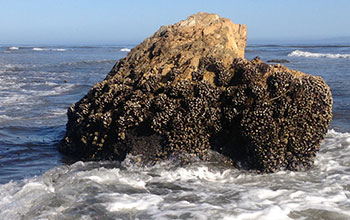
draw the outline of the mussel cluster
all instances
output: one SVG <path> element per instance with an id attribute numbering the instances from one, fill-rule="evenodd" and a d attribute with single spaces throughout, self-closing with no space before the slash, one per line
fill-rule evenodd
<path id="1" fill-rule="evenodd" d="M 105 80 L 95 85 L 84 98 L 69 108 L 68 115 L 67 132 L 59 147 L 61 152 L 86 160 L 123 160 L 128 153 L 139 155 L 142 161 L 154 162 L 171 157 L 179 158 L 187 161 L 190 156 L 204 160 L 208 159 L 208 152 L 214 150 L 226 156 L 230 163 L 265 172 L 273 172 L 280 169 L 296 170 L 310 167 L 320 144 L 325 135 L 332 116 L 332 98 L 329 88 L 321 78 L 305 74 L 299 75 L 285 68 L 265 64 L 258 58 L 251 61 L 238 58 L 227 68 L 217 59 L 210 57 L 201 59 L 198 66 L 189 78 L 179 78 L 181 71 L 175 68 L 165 75 L 160 73 L 146 74 L 125 66 L 123 59 L 119 61 Z M 212 82 L 205 79 L 204 74 L 209 72 L 215 76 Z"/>

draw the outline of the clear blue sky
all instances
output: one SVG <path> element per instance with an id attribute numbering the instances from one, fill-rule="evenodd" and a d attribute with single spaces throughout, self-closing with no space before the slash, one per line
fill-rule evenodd
<path id="1" fill-rule="evenodd" d="M 111 44 L 138 43 L 156 31 L 160 26 L 174 23 L 200 11 L 216 13 L 224 17 L 229 18 L 235 23 L 248 24 L 248 40 L 264 39 L 275 40 L 292 40 L 317 39 L 335 37 L 350 36 L 350 0 L 344 0 L 204 0 L 116 0 L 0 0 L 0 44 Z"/>

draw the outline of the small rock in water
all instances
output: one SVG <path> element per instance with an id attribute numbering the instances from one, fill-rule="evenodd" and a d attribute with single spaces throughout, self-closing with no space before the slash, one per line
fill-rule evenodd
<path id="1" fill-rule="evenodd" d="M 267 61 L 269 63 L 291 63 L 287 60 L 285 59 L 272 59 Z"/>
<path id="2" fill-rule="evenodd" d="M 312 166 L 314 158 L 325 135 L 332 117 L 332 98 L 330 90 L 322 78 L 289 69 L 278 64 L 269 66 L 258 58 L 249 61 L 244 58 L 246 42 L 246 26 L 233 23 L 229 20 L 215 14 L 199 13 L 173 25 L 163 26 L 157 32 L 137 46 L 124 58 L 118 61 L 104 80 L 94 85 L 86 96 L 69 108 L 66 134 L 59 147 L 61 153 L 88 160 L 124 160 L 127 154 L 138 155 L 141 163 L 152 163 L 169 158 L 174 158 L 186 162 L 194 158 L 205 160 L 216 160 L 250 169 L 256 169 L 262 172 L 274 172 L 280 169 L 300 170 Z M 217 156 L 213 151 L 217 151 L 222 157 Z"/>

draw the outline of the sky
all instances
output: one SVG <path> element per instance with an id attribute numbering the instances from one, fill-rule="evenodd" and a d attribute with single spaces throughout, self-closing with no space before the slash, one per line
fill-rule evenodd
<path id="1" fill-rule="evenodd" d="M 190 15 L 200 12 L 216 13 L 223 17 L 231 19 L 234 23 L 247 24 L 248 30 L 248 42 L 265 40 L 274 41 L 293 41 L 334 38 L 350 36 L 350 0 L 344 0 L 216 0 L 103 0 L 0 0 L 0 44 L 133 44 L 141 42 L 145 38 L 151 35 L 161 26 L 175 23 L 186 18 Z"/>

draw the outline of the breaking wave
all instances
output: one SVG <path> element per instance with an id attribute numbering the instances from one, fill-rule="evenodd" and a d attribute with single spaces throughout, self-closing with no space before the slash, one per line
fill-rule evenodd
<path id="1" fill-rule="evenodd" d="M 48 49 L 35 47 L 31 50 L 36 51 L 44 51 Z"/>
<path id="2" fill-rule="evenodd" d="M 31 49 L 34 51 L 58 51 L 60 52 L 67 51 L 67 49 L 59 48 L 45 48 L 35 47 Z"/>
<path id="3" fill-rule="evenodd" d="M 333 58 L 331 59 L 340 58 L 350 58 L 350 54 L 341 54 L 323 53 L 317 53 L 307 52 L 299 50 L 295 50 L 288 54 L 288 56 L 301 57 L 305 57 L 322 58 Z"/>
<path id="4" fill-rule="evenodd" d="M 122 52 L 130 52 L 132 50 L 128 48 L 123 48 L 119 50 Z"/>
<path id="5" fill-rule="evenodd" d="M 58 166 L 41 175 L 18 182 L 12 181 L 6 184 L 0 185 L 0 219 L 98 219 L 103 215 L 105 219 L 282 219 L 303 219 L 308 216 L 312 216 L 316 219 L 349 219 L 350 215 L 349 184 L 350 179 L 348 165 L 348 158 L 350 154 L 350 134 L 330 130 L 316 159 L 315 166 L 311 171 L 303 172 L 281 171 L 277 173 L 261 175 L 217 166 L 209 163 L 201 162 L 186 166 L 179 166 L 169 161 L 149 167 L 141 167 L 134 163 L 127 162 L 136 159 L 130 156 L 122 163 L 110 162 L 77 162 L 68 166 Z"/>
<path id="6" fill-rule="evenodd" d="M 54 51 L 67 51 L 67 49 L 60 48 L 57 48 L 53 49 L 50 50 Z"/>
<path id="7" fill-rule="evenodd" d="M 8 50 L 18 50 L 19 48 L 20 47 L 11 46 L 13 47 L 9 47 Z"/>

